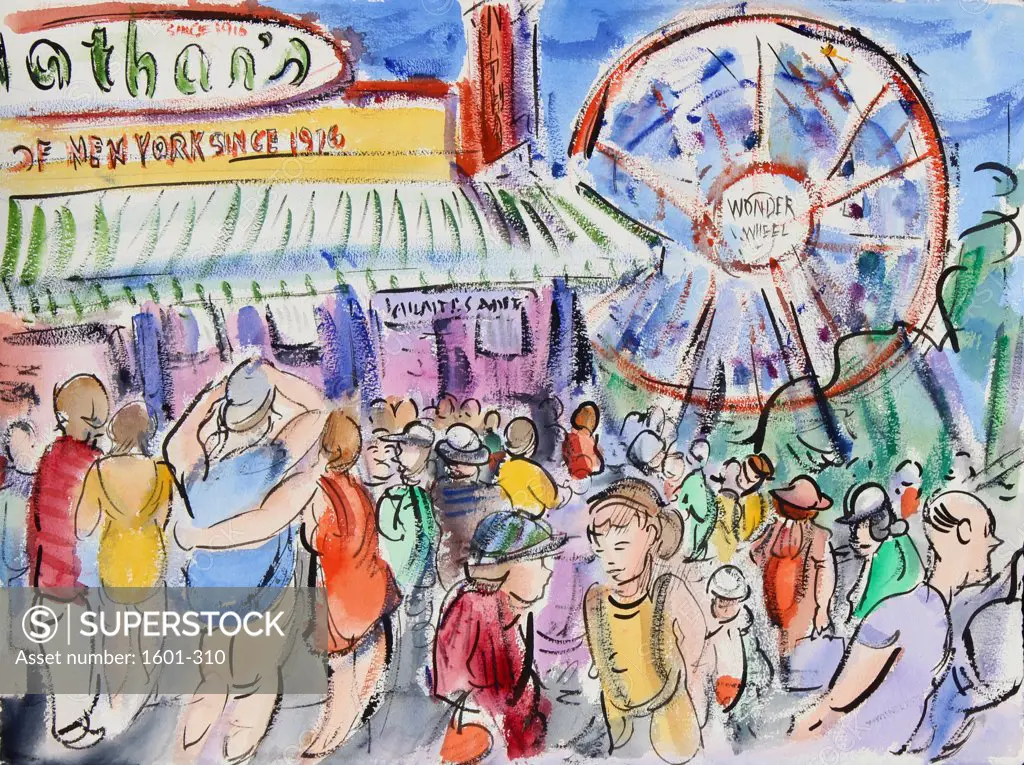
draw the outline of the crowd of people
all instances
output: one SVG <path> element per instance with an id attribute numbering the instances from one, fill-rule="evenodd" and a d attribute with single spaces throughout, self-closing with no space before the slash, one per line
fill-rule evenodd
<path id="1" fill-rule="evenodd" d="M 992 554 L 999 544 L 993 512 L 975 495 L 952 482 L 931 497 L 921 497 L 922 468 L 907 460 L 893 474 L 856 482 L 833 526 L 820 520 L 836 503 L 810 474 L 779 481 L 771 454 L 740 454 L 713 464 L 708 441 L 679 432 L 657 406 L 610 424 L 595 401 L 581 400 L 567 410 L 558 398 L 492 408 L 448 395 L 423 407 L 411 398 L 331 408 L 315 386 L 260 359 L 247 359 L 207 385 L 164 434 L 142 402 L 122 401 L 112 415 L 110 396 L 97 376 L 77 374 L 54 391 L 57 438 L 39 455 L 39 436 L 26 420 L 5 428 L 0 571 L 5 585 L 71 589 L 93 582 L 106 591 L 149 591 L 168 583 L 193 587 L 247 587 L 269 593 L 262 607 L 280 606 L 288 588 L 312 583 L 326 590 L 328 690 L 317 725 L 301 740 L 302 757 L 320 759 L 339 749 L 389 692 L 422 693 L 444 709 L 446 724 L 435 748 L 444 763 L 477 762 L 491 752 L 520 759 L 586 739 L 552 727 L 551 668 L 572 666 L 595 691 L 598 749 L 624 756 L 654 752 L 666 762 L 685 763 L 710 745 L 740 751 L 774 740 L 807 743 L 855 717 L 857 747 L 939 758 L 969 745 L 976 716 L 1020 694 L 1022 553 L 993 573 Z M 215 734 L 227 761 L 252 759 L 272 722 L 280 687 L 278 674 L 254 665 L 245 680 L 209 671 L 182 712 L 177 740 L 183 756 L 202 749 Z M 83 748 L 117 733 L 93 719 L 95 703 L 54 693 L 49 711 L 51 735 L 69 748 Z M 225 640 L 226 651 L 244 657 L 245 641 Z M 180 572 L 170 568 L 177 549 L 185 562 Z M 792 707 L 765 703 L 785 696 Z"/>

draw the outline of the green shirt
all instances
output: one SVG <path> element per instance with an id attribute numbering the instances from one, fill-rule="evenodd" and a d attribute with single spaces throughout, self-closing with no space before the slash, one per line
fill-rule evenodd
<path id="1" fill-rule="evenodd" d="M 865 590 L 853 612 L 854 619 L 864 619 L 884 598 L 912 591 L 923 579 L 923 565 L 919 554 L 912 540 L 907 535 L 886 538 L 867 565 L 870 566 Z"/>
<path id="2" fill-rule="evenodd" d="M 378 503 L 377 510 L 378 527 L 384 551 L 393 568 L 396 578 L 403 589 L 422 584 L 425 574 L 433 568 L 439 534 L 431 499 L 429 494 L 423 487 L 402 485 L 388 488 Z"/>
<path id="3" fill-rule="evenodd" d="M 677 506 L 683 518 L 684 530 L 684 541 L 683 550 L 688 559 L 702 559 L 706 557 L 708 541 L 716 523 L 718 510 L 717 504 L 709 489 L 703 470 L 695 470 L 686 476 L 679 489 Z"/>

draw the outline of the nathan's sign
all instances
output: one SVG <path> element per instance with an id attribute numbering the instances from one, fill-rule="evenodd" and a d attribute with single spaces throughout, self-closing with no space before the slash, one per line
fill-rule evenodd
<path id="1" fill-rule="evenodd" d="M 104 4 L 96 6 L 8 14 L 0 31 L 0 116 L 75 114 L 218 112 L 271 104 L 291 103 L 343 88 L 353 79 L 344 48 L 339 43 L 313 25 L 267 9 L 234 9 L 210 6 L 168 8 Z"/>

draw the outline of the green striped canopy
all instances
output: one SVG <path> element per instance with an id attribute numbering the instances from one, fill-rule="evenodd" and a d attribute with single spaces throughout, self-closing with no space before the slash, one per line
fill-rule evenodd
<path id="1" fill-rule="evenodd" d="M 7 230 L 0 275 L 11 310 L 48 317 L 73 316 L 123 303 L 151 300 L 168 304 L 203 300 L 246 301 L 291 294 L 320 294 L 344 282 L 366 291 L 463 283 L 530 283 L 557 277 L 608 280 L 636 266 L 649 265 L 665 241 L 659 233 L 623 215 L 586 186 L 555 182 L 507 188 L 486 183 L 373 185 L 309 184 L 187 184 L 165 188 L 119 189 L 43 197 L 11 196 L 7 208 Z"/>

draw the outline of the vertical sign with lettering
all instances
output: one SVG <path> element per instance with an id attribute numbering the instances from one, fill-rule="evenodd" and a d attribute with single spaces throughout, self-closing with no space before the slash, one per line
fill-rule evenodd
<path id="1" fill-rule="evenodd" d="M 477 16 L 479 53 L 482 127 L 482 150 L 485 161 L 492 162 L 514 146 L 513 114 L 513 54 L 512 21 L 507 7 L 487 4 L 481 8 Z"/>

